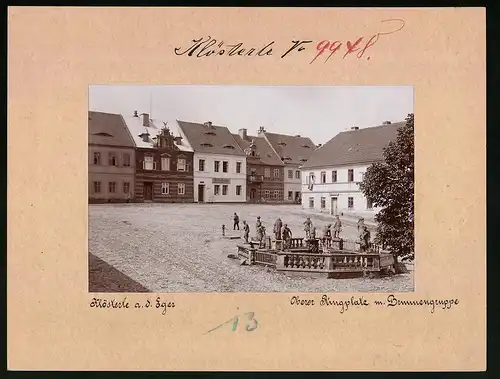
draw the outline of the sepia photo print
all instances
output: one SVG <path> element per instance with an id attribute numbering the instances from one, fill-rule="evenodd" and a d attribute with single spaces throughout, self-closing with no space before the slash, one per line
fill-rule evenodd
<path id="1" fill-rule="evenodd" d="M 362 87 L 247 86 L 93 85 L 89 87 L 88 138 L 89 264 L 89 292 L 414 292 L 414 138 L 413 87 Z"/>

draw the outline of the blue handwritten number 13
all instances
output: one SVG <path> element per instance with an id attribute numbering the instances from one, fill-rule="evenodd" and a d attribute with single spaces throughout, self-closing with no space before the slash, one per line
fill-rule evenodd
<path id="1" fill-rule="evenodd" d="M 255 330 L 258 326 L 258 322 L 257 321 L 254 317 L 255 316 L 254 312 L 249 312 L 244 314 L 246 317 L 247 322 L 245 327 L 246 331 L 250 332 Z M 232 322 L 232 332 L 236 331 L 239 321 L 240 316 L 235 316 L 235 317 L 206 332 L 206 333 L 203 334 L 207 334 L 220 328 L 223 326 Z"/>

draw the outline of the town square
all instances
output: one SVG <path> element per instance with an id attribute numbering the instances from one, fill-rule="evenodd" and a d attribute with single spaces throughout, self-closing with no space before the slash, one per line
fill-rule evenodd
<path id="1" fill-rule="evenodd" d="M 91 88 L 91 105 L 88 114 L 89 136 L 88 172 L 89 230 L 89 292 L 318 292 L 402 292 L 414 290 L 413 275 L 414 246 L 413 229 L 413 120 L 411 87 L 354 87 L 350 88 L 198 86 L 132 86 L 111 93 L 108 85 Z M 372 105 L 375 93 L 384 94 L 380 105 L 397 103 L 404 94 L 407 112 L 378 110 L 373 113 L 390 116 L 359 126 L 348 112 L 330 132 L 330 119 L 313 112 L 318 106 L 309 99 L 314 95 L 326 103 L 333 98 L 351 108 L 350 96 Z M 297 123 L 294 129 L 272 122 L 245 121 L 231 124 L 211 120 L 236 120 L 242 111 L 255 118 L 253 110 L 268 109 L 258 120 L 274 120 L 284 116 L 294 101 L 310 104 L 294 113 L 303 118 L 302 112 L 310 112 L 318 127 L 304 127 Z M 253 100 L 244 105 L 240 102 L 236 111 L 202 111 L 182 101 L 183 96 L 187 99 L 197 96 L 208 104 L 218 98 L 237 103 L 239 97 Z M 137 109 L 126 106 L 130 98 L 140 98 Z M 259 99 L 266 96 L 269 105 Z"/>

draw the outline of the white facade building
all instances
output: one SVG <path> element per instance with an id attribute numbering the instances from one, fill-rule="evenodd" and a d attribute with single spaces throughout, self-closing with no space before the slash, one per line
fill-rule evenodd
<path id="1" fill-rule="evenodd" d="M 194 202 L 246 202 L 246 161 L 245 157 L 233 156 L 205 153 L 200 153 L 194 152 Z"/>
<path id="2" fill-rule="evenodd" d="M 372 205 L 364 196 L 359 189 L 359 182 L 363 181 L 363 176 L 369 165 L 349 165 L 351 166 L 333 167 L 333 166 L 310 170 L 302 169 L 302 204 L 303 208 L 309 208 L 335 215 L 341 213 L 352 212 L 357 214 L 368 213 L 376 213 L 380 209 L 375 209 Z"/>
<path id="3" fill-rule="evenodd" d="M 341 132 L 314 152 L 310 159 L 301 167 L 302 187 L 302 208 L 310 209 L 331 214 L 340 214 L 353 213 L 357 215 L 367 215 L 374 216 L 380 209 L 373 206 L 365 197 L 359 188 L 359 184 L 362 180 L 369 166 L 383 160 L 383 150 L 390 142 L 396 138 L 398 128 L 405 123 L 394 123 L 386 122 L 379 126 L 361 129 L 353 128 L 349 131 Z"/>
<path id="4" fill-rule="evenodd" d="M 211 121 L 203 124 L 181 121 L 177 121 L 180 133 L 194 151 L 193 173 L 194 177 L 194 201 L 200 203 L 241 203 L 246 202 L 246 155 L 236 141 L 229 130 L 225 127 L 212 125 Z"/>

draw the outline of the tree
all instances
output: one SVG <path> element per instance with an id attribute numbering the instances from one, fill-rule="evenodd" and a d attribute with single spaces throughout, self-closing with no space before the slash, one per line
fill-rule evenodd
<path id="1" fill-rule="evenodd" d="M 414 260 L 414 115 L 410 113 L 406 119 L 406 124 L 398 129 L 396 140 L 389 142 L 383 152 L 384 161 L 380 163 L 375 163 L 368 168 L 360 187 L 366 198 L 372 202 L 374 206 L 383 208 L 375 217 L 377 224 L 375 243 L 381 244 L 396 256 L 400 256 L 403 260 Z"/>

